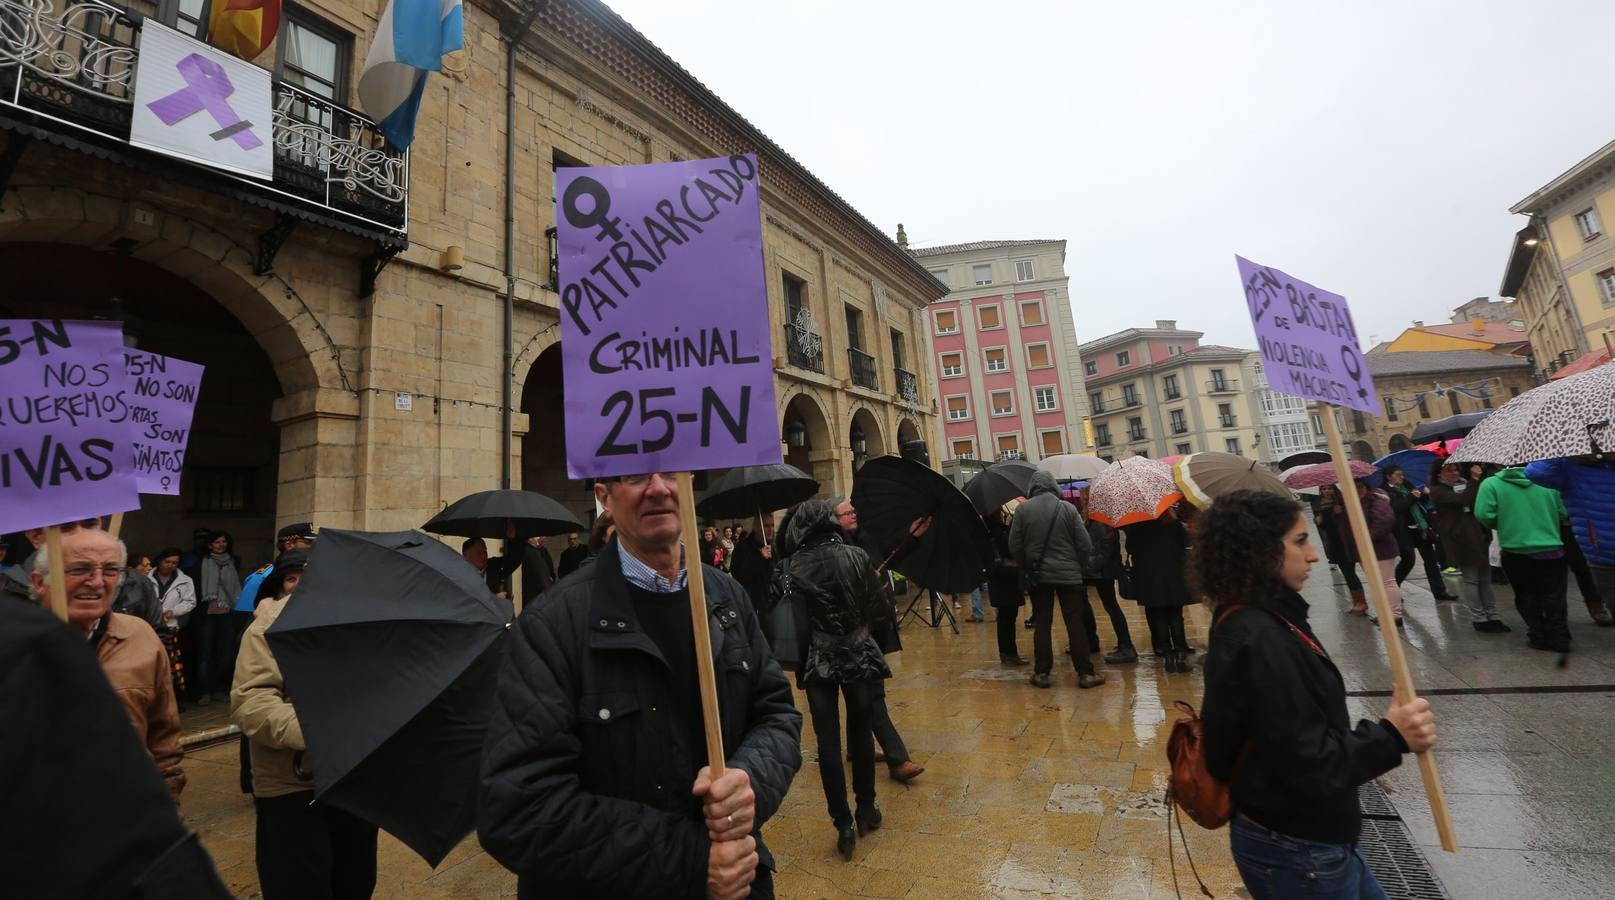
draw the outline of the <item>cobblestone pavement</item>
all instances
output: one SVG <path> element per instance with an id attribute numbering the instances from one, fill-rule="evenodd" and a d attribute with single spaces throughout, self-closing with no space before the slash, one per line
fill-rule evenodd
<path id="1" fill-rule="evenodd" d="M 904 628 L 905 652 L 892 658 L 895 677 L 887 687 L 892 716 L 925 773 L 907 787 L 880 776 L 877 788 L 886 826 L 860 840 L 852 863 L 840 860 L 822 797 L 811 725 L 803 733 L 805 762 L 782 809 L 764 830 L 779 862 L 778 893 L 782 898 L 1174 897 L 1163 794 L 1170 703 L 1179 698 L 1199 704 L 1201 673 L 1168 674 L 1147 654 L 1136 665 L 1099 667 L 1110 680 L 1101 688 L 1080 692 L 1068 664 L 1048 691 L 1025 684 L 1026 670 L 1000 667 L 991 624 L 964 624 L 959 635 L 910 622 Z M 1436 604 L 1417 579 L 1408 586 L 1408 655 L 1420 688 L 1455 691 L 1532 686 L 1576 692 L 1448 694 L 1433 697 L 1444 739 L 1438 758 L 1464 852 L 1440 853 L 1415 765 L 1405 765 L 1381 781 L 1452 897 L 1607 895 L 1615 874 L 1607 843 L 1615 822 L 1615 769 L 1606 761 L 1615 723 L 1608 713 L 1615 687 L 1598 693 L 1578 686 L 1615 685 L 1615 629 L 1594 629 L 1572 589 L 1572 629 L 1578 650 L 1562 670 L 1553 655 L 1528 650 L 1511 602 L 1503 603 L 1513 635 L 1477 635 L 1456 604 Z M 238 897 L 256 891 L 251 800 L 239 793 L 234 743 L 192 753 L 184 809 Z M 469 838 L 435 872 L 384 833 L 380 852 L 378 897 L 497 897 L 514 895 L 514 881 Z M 1343 614 L 1342 595 L 1320 565 L 1307 591 L 1320 637 L 1343 668 L 1350 691 L 1388 690 L 1390 680 L 1376 628 Z M 1207 832 L 1186 821 L 1189 849 L 1206 883 L 1218 897 L 1239 896 L 1224 832 Z M 1187 610 L 1191 644 L 1203 648 L 1208 616 L 1198 607 Z M 1147 646 L 1147 629 L 1138 606 L 1124 601 L 1135 639 Z M 1199 894 L 1178 847 L 1177 868 L 1183 897 Z M 1377 718 L 1386 700 L 1354 698 L 1354 713 Z M 1109 623 L 1099 616 L 1104 647 L 1114 645 Z M 1030 632 L 1017 628 L 1023 655 L 1030 655 Z"/>

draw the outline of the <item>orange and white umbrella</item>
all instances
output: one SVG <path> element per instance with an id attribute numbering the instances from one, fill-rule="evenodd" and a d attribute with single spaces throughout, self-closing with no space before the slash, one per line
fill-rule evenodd
<path id="1" fill-rule="evenodd" d="M 1111 464 L 1090 481 L 1088 513 L 1090 518 L 1117 528 L 1158 518 L 1179 501 L 1183 499 L 1183 495 L 1174 481 L 1171 466 L 1158 460 L 1135 456 Z"/>

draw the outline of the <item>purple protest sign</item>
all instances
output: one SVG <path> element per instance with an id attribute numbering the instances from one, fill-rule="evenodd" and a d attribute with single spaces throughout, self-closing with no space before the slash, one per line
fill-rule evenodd
<path id="1" fill-rule="evenodd" d="M 0 534 L 136 509 L 139 503 L 132 461 L 121 326 L 115 323 L 53 320 L 0 320 L 0 382 L 7 386 L 0 404 Z"/>
<path id="2" fill-rule="evenodd" d="M 125 357 L 128 386 L 129 421 L 133 434 L 133 460 L 139 493 L 177 495 L 194 411 L 204 370 L 201 365 L 148 352 L 128 352 Z"/>
<path id="3" fill-rule="evenodd" d="M 1362 352 L 1346 298 L 1316 287 L 1282 272 L 1235 256 L 1270 388 L 1282 393 L 1351 408 L 1374 416 L 1380 410 L 1377 393 Z"/>
<path id="4" fill-rule="evenodd" d="M 556 185 L 565 423 L 532 423 L 531 427 L 564 427 L 570 477 L 585 478 L 658 471 L 667 472 L 778 463 L 781 459 L 763 259 L 757 162 L 751 154 L 724 158 L 637 166 L 558 169 Z"/>

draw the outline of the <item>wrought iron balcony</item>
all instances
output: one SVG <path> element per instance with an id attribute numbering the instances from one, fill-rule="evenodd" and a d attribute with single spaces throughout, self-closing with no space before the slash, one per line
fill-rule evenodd
<path id="1" fill-rule="evenodd" d="M 823 346 L 822 338 L 818 333 L 794 324 L 784 325 L 788 361 L 790 365 L 820 374 L 824 373 Z"/>
<path id="2" fill-rule="evenodd" d="M 1239 383 L 1237 379 L 1212 379 L 1206 383 L 1206 389 L 1209 394 L 1225 394 L 1238 393 L 1239 389 Z"/>
<path id="3" fill-rule="evenodd" d="M 1224 428 L 1231 428 L 1236 427 L 1237 421 L 1236 417 L 1232 415 L 1219 416 L 1220 425 Z"/>
<path id="4" fill-rule="evenodd" d="M 106 147 L 97 137 L 124 145 L 131 159 L 150 159 L 129 144 L 143 15 L 100 0 L 78 0 L 58 7 L 56 0 L 0 0 L 0 116 L 71 139 L 84 140 L 89 148 Z M 389 146 L 373 121 L 351 110 L 278 79 L 273 86 L 273 179 L 271 183 L 173 160 L 172 167 L 235 182 L 247 197 L 261 198 L 275 207 L 305 211 L 401 242 L 407 230 L 408 154 Z"/>
<path id="5" fill-rule="evenodd" d="M 918 403 L 918 393 L 917 378 L 915 374 L 900 367 L 895 367 L 894 372 L 896 388 L 896 393 L 907 403 L 914 404 Z"/>
<path id="6" fill-rule="evenodd" d="M 874 356 L 856 348 L 849 347 L 847 351 L 848 355 L 852 382 L 858 386 L 873 390 L 879 390 L 878 372 Z"/>
<path id="7" fill-rule="evenodd" d="M 1141 399 L 1139 395 L 1135 394 L 1130 395 L 1124 394 L 1118 399 L 1106 403 L 1106 408 L 1113 411 L 1118 410 L 1134 408 L 1141 405 Z"/>
<path id="8" fill-rule="evenodd" d="M 1188 432 L 1188 427 L 1186 423 L 1176 421 L 1171 424 L 1171 429 L 1173 434 L 1183 434 Z"/>
<path id="9" fill-rule="evenodd" d="M 1113 443 L 1112 439 L 1108 432 L 1096 433 L 1095 440 L 1096 447 L 1110 447 Z"/>
<path id="10" fill-rule="evenodd" d="M 1025 459 L 1025 455 L 1023 451 L 1019 449 L 1007 449 L 999 451 L 998 456 L 998 460 Z"/>
<path id="11" fill-rule="evenodd" d="M 1146 439 L 1146 432 L 1143 428 L 1129 429 L 1129 437 L 1130 441 L 1142 441 Z"/>

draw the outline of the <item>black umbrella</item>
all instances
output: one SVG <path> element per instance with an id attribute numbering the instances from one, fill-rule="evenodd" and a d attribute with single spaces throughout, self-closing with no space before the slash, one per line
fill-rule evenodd
<path id="1" fill-rule="evenodd" d="M 1415 428 L 1410 440 L 1415 444 L 1422 444 L 1437 441 L 1443 441 L 1466 437 L 1480 422 L 1492 414 L 1496 410 L 1484 410 L 1475 412 L 1459 414 L 1421 424 Z"/>
<path id="2" fill-rule="evenodd" d="M 858 514 L 860 532 L 868 532 L 890 567 L 930 589 L 951 592 L 970 591 L 984 583 L 992 552 L 988 530 L 968 498 L 945 477 L 926 466 L 903 457 L 887 456 L 868 461 L 855 473 L 852 500 Z M 911 535 L 911 525 L 927 516 L 933 519 L 928 529 L 918 537 Z"/>
<path id="3" fill-rule="evenodd" d="M 571 512 L 550 497 L 536 492 L 517 490 L 490 490 L 469 495 L 451 504 L 422 526 L 424 530 L 439 534 L 500 539 L 520 539 L 587 531 Z"/>
<path id="4" fill-rule="evenodd" d="M 1284 471 L 1301 466 L 1332 462 L 1332 457 L 1329 452 L 1320 450 L 1298 451 L 1279 460 L 1276 464 L 1279 471 Z"/>
<path id="5" fill-rule="evenodd" d="M 725 474 L 697 505 L 697 511 L 707 519 L 748 518 L 761 512 L 787 508 L 812 497 L 818 493 L 820 484 L 800 469 L 786 463 L 735 468 Z"/>
<path id="6" fill-rule="evenodd" d="M 323 529 L 301 584 L 267 635 L 306 740 L 316 799 L 340 808 L 393 834 L 435 867 L 475 826 L 475 802 L 482 740 L 492 712 L 496 675 L 512 613 L 510 605 L 491 596 L 478 573 L 455 551 L 421 532 L 365 532 Z"/>
<path id="7" fill-rule="evenodd" d="M 1001 461 L 987 467 L 964 485 L 963 492 L 971 501 L 976 511 L 982 515 L 992 515 L 1008 501 L 1029 494 L 1031 477 L 1039 470 L 1036 466 L 1024 460 L 1012 459 Z"/>

